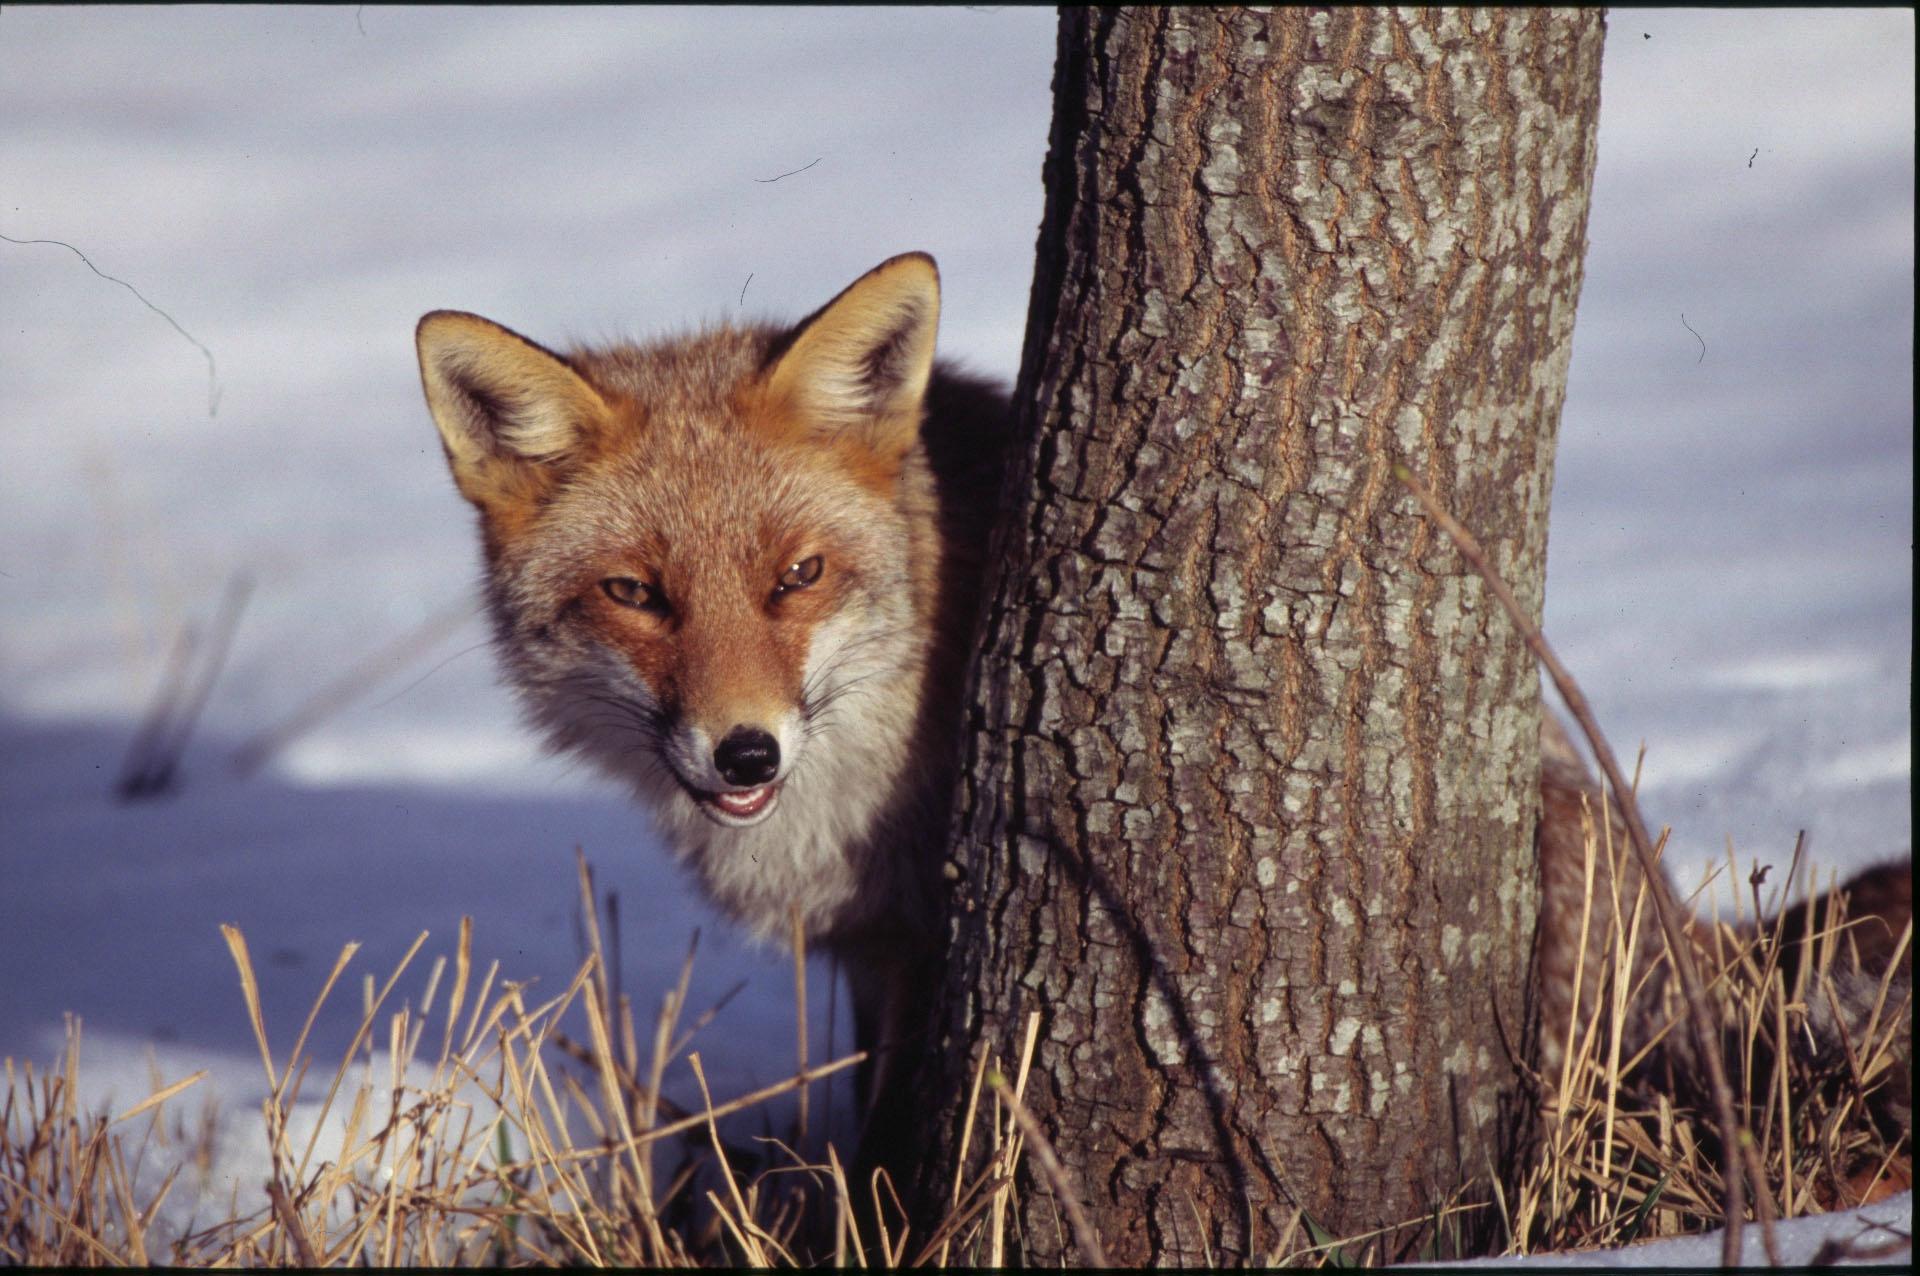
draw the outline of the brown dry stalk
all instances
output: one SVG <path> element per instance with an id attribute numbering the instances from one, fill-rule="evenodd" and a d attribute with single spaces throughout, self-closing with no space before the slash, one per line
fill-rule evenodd
<path id="1" fill-rule="evenodd" d="M 1086 1214 L 1077 1189 L 1052 1148 L 1039 1123 L 1018 1097 L 1004 1075 L 994 1070 L 986 1077 L 997 1097 L 1005 1104 L 1020 1129 L 1029 1150 L 1057 1198 L 1064 1206 L 1075 1241 L 1086 1264 L 1097 1269 L 1108 1265 L 1097 1233 Z"/>
<path id="2" fill-rule="evenodd" d="M 320 1266 L 319 1258 L 282 1184 L 277 1181 L 270 1181 L 266 1187 L 274 1214 L 282 1229 L 290 1239 L 299 1265 L 311 1269 Z"/>
<path id="3" fill-rule="evenodd" d="M 1779 1265 L 1769 1193 L 1750 1134 L 1739 1124 L 1719 1045 L 1717 1029 L 1682 929 L 1678 905 L 1659 865 L 1636 802 L 1582 692 L 1470 532 L 1453 519 L 1404 464 L 1396 463 L 1392 471 L 1484 580 L 1547 671 L 1586 738 L 1624 814 L 1629 835 L 1680 981 L 1699 1057 L 1706 1063 L 1710 1090 L 1723 1143 L 1726 1222 L 1722 1246 L 1723 1266 L 1740 1266 L 1745 1213 L 1744 1178 L 1750 1179 L 1769 1263 Z"/>

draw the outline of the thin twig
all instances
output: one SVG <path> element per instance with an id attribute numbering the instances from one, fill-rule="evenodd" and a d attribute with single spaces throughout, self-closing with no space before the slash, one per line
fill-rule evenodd
<path id="1" fill-rule="evenodd" d="M 1550 676 L 1570 712 L 1580 726 L 1622 810 L 1627 830 L 1682 986 L 1698 1054 L 1705 1064 L 1727 1163 L 1724 1177 L 1727 1221 L 1722 1248 L 1723 1266 L 1739 1266 L 1745 1209 L 1743 1167 L 1751 1180 L 1769 1262 L 1779 1264 L 1765 1182 L 1747 1133 L 1738 1123 L 1712 1016 L 1679 919 L 1679 909 L 1656 858 L 1636 802 L 1580 688 L 1534 625 L 1475 539 L 1401 463 L 1392 470 L 1485 581 Z"/>
<path id="2" fill-rule="evenodd" d="M 1696 363 L 1703 362 L 1707 350 L 1707 346 L 1702 336 L 1688 324 L 1682 311 L 1680 318 L 1683 325 L 1700 342 L 1701 351 Z"/>
<path id="3" fill-rule="evenodd" d="M 790 911 L 797 1031 L 796 1039 L 797 1071 L 801 1074 L 808 1072 L 808 1023 L 806 993 L 807 989 L 805 932 L 797 904 Z M 798 1107 L 797 1120 L 798 1139 L 804 1140 L 808 1132 L 809 1102 L 809 1088 L 803 1085 L 797 1092 Z"/>
<path id="4" fill-rule="evenodd" d="M 799 168 L 785 172 L 774 177 L 766 179 L 753 179 L 756 183 L 765 184 L 772 183 L 808 170 L 820 163 L 824 157 L 818 157 L 813 161 Z"/>
<path id="5" fill-rule="evenodd" d="M 21 246 L 43 245 L 63 247 L 75 255 L 95 275 L 127 290 L 149 310 L 160 317 L 201 353 L 207 364 L 208 374 L 208 409 L 210 418 L 216 416 L 221 392 L 218 381 L 214 356 L 210 349 L 185 329 L 173 316 L 150 300 L 136 287 L 127 281 L 100 270 L 87 255 L 74 245 L 58 239 L 43 238 L 21 239 L 0 233 L 0 239 Z"/>
<path id="6" fill-rule="evenodd" d="M 1034 1159 L 1040 1167 L 1056 1197 L 1064 1206 L 1077 1245 L 1085 1262 L 1092 1267 L 1106 1267 L 1107 1263 L 1097 1232 L 1093 1228 L 1069 1175 L 1058 1159 L 1038 1121 L 1019 1099 L 1005 1076 L 994 1069 L 986 1078 L 997 1095 L 1007 1106 L 1020 1128 Z"/>

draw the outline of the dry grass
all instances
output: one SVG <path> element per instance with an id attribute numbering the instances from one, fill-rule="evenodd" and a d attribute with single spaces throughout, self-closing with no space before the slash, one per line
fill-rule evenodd
<path id="1" fill-rule="evenodd" d="M 690 1040 L 702 1021 L 684 1022 L 691 954 L 643 1042 L 628 1004 L 612 995 L 598 925 L 588 924 L 590 954 L 565 989 L 545 1000 L 472 965 L 470 929 L 463 923 L 455 954 L 432 965 L 419 1006 L 389 1007 L 426 936 L 379 983 L 364 981 L 358 1036 L 325 1085 L 316 1120 L 296 1106 L 315 1091 L 305 1040 L 355 954 L 345 948 L 291 1049 L 268 1041 L 245 938 L 227 932 L 269 1086 L 259 1125 L 269 1168 L 262 1201 L 198 1205 L 219 1215 L 211 1225 L 162 1225 L 168 1200 L 206 1182 L 213 1158 L 212 1116 L 185 1117 L 196 1073 L 114 1117 L 80 1109 L 78 1026 L 56 1068 L 42 1075 L 8 1061 L 0 1135 L 0 1261 L 39 1264 L 245 1264 L 998 1265 L 1019 1255 L 1014 1193 L 1048 1172 L 1049 1155 L 1021 1101 L 1039 1026 L 1034 1019 L 1013 1067 L 977 1060 L 964 1127 L 988 1155 L 973 1179 L 954 1178 L 947 1218 L 929 1235 L 914 1235 L 885 1185 L 854 1185 L 831 1147 L 811 1161 L 774 1138 L 729 1145 L 721 1119 L 823 1080 L 857 1061 L 851 1057 L 810 1068 L 802 1049 L 792 1078 L 754 1093 L 717 1102 Z M 1648 1088 L 1623 1050 L 1631 928 L 1615 936 L 1606 970 L 1585 973 L 1609 992 L 1593 1022 L 1576 1026 L 1563 1076 L 1539 1079 L 1543 1113 L 1533 1155 L 1500 1180 L 1469 1187 L 1428 1216 L 1435 1235 L 1502 1232 L 1508 1254 L 1607 1246 L 1720 1226 L 1722 1166 L 1711 1117 Z M 1803 1030 L 1810 981 L 1836 979 L 1848 957 L 1845 918 L 1828 918 L 1790 987 L 1782 977 L 1779 953 L 1796 936 L 1698 921 L 1695 928 L 1726 1033 L 1745 1127 L 1754 1132 L 1778 1217 L 1845 1207 L 1910 1182 L 1910 1135 L 1885 1136 L 1866 1112 L 1866 1097 L 1884 1080 L 1907 1030 L 1911 1007 L 1891 999 L 1839 1067 L 1815 1068 L 1775 1044 Z M 1304 1218 L 1267 1261 L 1341 1266 L 1368 1252 L 1368 1237 L 1330 1238 Z M 672 1066 L 690 1068 L 704 1096 L 700 1111 L 675 1111 L 660 1092 Z M 879 1234 L 856 1234 L 854 1200 L 869 1191 Z M 1083 1218 L 1073 1224 L 1083 1258 L 1099 1256 L 1099 1239 Z M 1595 855 L 1617 851 L 1606 829 L 1592 830 Z"/>
<path id="2" fill-rule="evenodd" d="M 45 1075 L 7 1060 L 5 1105 L 0 1110 L 0 1262 L 28 1264 L 238 1264 L 737 1265 L 996 1263 L 1009 1253 L 1009 1195 L 1025 1147 L 1015 1113 L 1034 1043 L 1031 1030 L 1011 1088 L 984 1057 L 977 1073 L 970 1138 L 984 1140 L 989 1163 L 973 1181 L 955 1183 L 950 1215 L 932 1236 L 912 1235 L 886 1183 L 872 1186 L 880 1235 L 855 1235 L 852 1185 L 830 1147 L 824 1163 L 805 1161 L 780 1139 L 729 1144 L 722 1119 L 822 1081 L 858 1063 L 858 1055 L 799 1069 L 788 1080 L 722 1102 L 710 1094 L 699 1054 L 687 1048 L 702 1022 L 683 1023 L 691 955 L 642 1043 L 629 1004 L 610 995 L 609 960 L 596 923 L 588 922 L 589 955 L 564 990 L 545 1000 L 472 964 L 470 926 L 463 921 L 456 952 L 433 963 L 419 1006 L 388 1007 L 424 945 L 424 933 L 379 985 L 367 978 L 357 1036 L 324 1087 L 316 1116 L 298 1105 L 316 1092 L 305 1040 L 351 964 L 357 945 L 343 949 L 291 1048 L 278 1049 L 265 1032 L 254 968 L 243 935 L 226 929 L 268 1085 L 259 1127 L 269 1168 L 262 1199 L 247 1211 L 236 1194 L 211 1225 L 162 1225 L 183 1177 L 205 1181 L 214 1147 L 210 1109 L 190 1126 L 182 1096 L 204 1073 L 164 1087 L 118 1116 L 84 1111 L 78 1103 L 81 1037 L 74 1024 L 58 1065 Z M 699 1112 L 677 1112 L 661 1092 L 673 1065 L 690 1068 L 704 1098 Z M 582 864 L 582 887 L 592 919 L 590 878 Z"/>
<path id="3" fill-rule="evenodd" d="M 1788 934 L 1784 912 L 1763 922 L 1758 898 L 1762 873 L 1751 875 L 1755 912 L 1731 920 L 1695 917 L 1686 929 L 1719 1023 L 1741 1126 L 1756 1143 L 1770 1215 L 1783 1220 L 1864 1204 L 1911 1185 L 1911 1131 L 1876 1124 L 1869 1099 L 1910 1063 L 1911 986 L 1893 978 L 1910 956 L 1910 920 L 1886 969 L 1862 972 L 1844 908 L 1800 910 L 1804 933 Z M 1663 1053 L 1685 1027 L 1676 980 L 1666 977 L 1671 956 L 1655 930 L 1636 924 L 1647 902 L 1623 899 L 1602 913 L 1615 919 L 1602 970 L 1581 972 L 1603 991 L 1588 1022 L 1568 1025 L 1569 1051 L 1559 1076 L 1532 1078 L 1544 1099 L 1536 1151 L 1520 1173 L 1494 1188 L 1509 1254 L 1622 1246 L 1640 1240 L 1704 1232 L 1724 1225 L 1724 1156 L 1703 1095 L 1659 1071 Z M 1797 1044 L 1812 1039 L 1808 1021 L 1811 996 L 1845 978 L 1864 981 L 1878 993 L 1861 1039 L 1845 1040 L 1846 1058 L 1821 1058 Z M 1623 855 L 1615 830 L 1586 826 L 1588 856 Z M 1654 1002 L 1652 1034 L 1631 1029 L 1629 1006 Z M 1663 948 L 1650 965 L 1635 960 L 1634 942 L 1658 943 Z"/>

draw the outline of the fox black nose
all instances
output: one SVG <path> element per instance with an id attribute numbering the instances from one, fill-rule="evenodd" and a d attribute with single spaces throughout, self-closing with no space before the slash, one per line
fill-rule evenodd
<path id="1" fill-rule="evenodd" d="M 772 779 L 778 770 L 780 758 L 778 742 L 768 732 L 745 726 L 735 726 L 714 750 L 714 759 L 717 770 L 728 783 L 743 786 L 764 784 Z"/>

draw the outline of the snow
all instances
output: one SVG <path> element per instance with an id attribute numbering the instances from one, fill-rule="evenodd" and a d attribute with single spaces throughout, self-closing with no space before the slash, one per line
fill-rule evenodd
<path id="1" fill-rule="evenodd" d="M 1775 1244 L 1782 1268 L 1870 1265 L 1901 1269 L 1911 1266 L 1913 1194 L 1909 1190 L 1855 1210 L 1778 1222 L 1775 1226 Z M 1479 1269 L 1578 1268 L 1593 1267 L 1678 1268 L 1719 1266 L 1724 1233 L 1723 1229 L 1701 1235 L 1655 1241 L 1613 1250 L 1584 1251 L 1478 1260 L 1462 1264 L 1444 1264 Z M 1762 1230 L 1759 1224 L 1747 1224 L 1741 1236 L 1743 1267 L 1764 1267 L 1767 1261 Z"/>
<path id="2" fill-rule="evenodd" d="M 147 1093 L 149 1050 L 168 1080 L 206 1066 L 229 1113 L 252 1108 L 264 1083 L 217 922 L 239 923 L 260 963 L 269 1032 L 284 1050 L 340 945 L 365 941 L 355 972 L 385 972 L 422 928 L 444 954 L 463 914 L 506 976 L 563 984 L 579 961 L 572 852 L 582 846 L 622 908 L 622 977 L 643 1016 L 671 983 L 696 927 L 695 1007 L 747 983 L 700 1040 L 718 1094 L 790 1073 L 794 1033 L 788 958 L 748 948 L 663 860 L 640 814 L 588 773 L 539 754 L 495 680 L 477 620 L 458 625 L 243 779 L 229 772 L 234 748 L 290 717 L 340 672 L 470 597 L 477 550 L 420 399 L 409 335 L 427 308 L 473 308 L 547 342 L 662 331 L 726 314 L 798 316 L 888 254 L 921 247 L 943 267 L 943 351 L 1005 378 L 1015 372 L 1025 315 L 1050 105 L 1053 15 L 1030 9 L 7 8 L 0 20 L 0 235 L 65 241 L 139 298 L 56 245 L 0 243 L 0 1020 L 0 1054 L 46 1062 L 69 1010 L 84 1018 L 89 1097 L 125 1105 Z M 1675 829 L 1673 863 L 1688 887 L 1734 848 L 1784 866 L 1801 827 L 1821 864 L 1844 870 L 1908 851 L 1911 837 L 1913 14 L 1899 11 L 1612 13 L 1590 248 L 1554 495 L 1547 627 L 1624 754 L 1645 740 L 1645 807 Z M 207 624 L 231 575 L 244 569 L 256 586 L 172 799 L 118 806 L 110 787 L 182 624 Z M 320 1026 L 319 1059 L 344 1048 L 357 993 Z"/>

